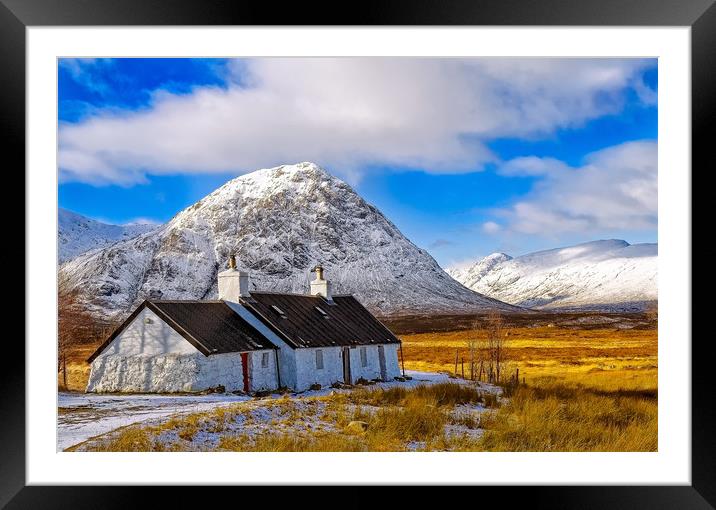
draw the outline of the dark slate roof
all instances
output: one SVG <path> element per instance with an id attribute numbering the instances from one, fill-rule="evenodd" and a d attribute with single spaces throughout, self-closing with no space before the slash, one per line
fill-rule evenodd
<path id="1" fill-rule="evenodd" d="M 201 352 L 205 355 L 271 349 L 278 348 L 222 301 L 176 301 L 146 300 L 134 311 L 91 356 L 88 361 L 94 360 L 134 319 L 145 307 L 151 310 Z"/>
<path id="2" fill-rule="evenodd" d="M 295 348 L 363 345 L 400 343 L 400 340 L 379 321 L 353 296 L 334 296 L 332 304 L 320 296 L 261 292 L 250 292 L 251 298 L 242 300 L 242 304 L 291 346 Z M 316 307 L 326 313 L 321 313 Z"/>

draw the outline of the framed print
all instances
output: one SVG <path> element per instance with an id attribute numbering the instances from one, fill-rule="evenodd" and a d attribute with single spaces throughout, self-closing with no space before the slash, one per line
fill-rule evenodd
<path id="1" fill-rule="evenodd" d="M 692 167 L 706 162 L 706 126 L 713 117 L 715 9 L 711 2 L 617 3 L 563 2 L 426 5 L 367 5 L 351 19 L 301 5 L 280 12 L 210 3 L 66 3 L 3 1 L 3 121 L 26 186 L 25 344 L 5 371 L 6 387 L 25 389 L 3 394 L 2 501 L 11 507 L 88 506 L 99 498 L 123 502 L 132 497 L 132 488 L 64 487 L 82 485 L 479 485 L 487 492 L 508 484 L 538 506 L 710 508 L 714 501 L 713 405 L 705 344 L 692 333 Z"/>

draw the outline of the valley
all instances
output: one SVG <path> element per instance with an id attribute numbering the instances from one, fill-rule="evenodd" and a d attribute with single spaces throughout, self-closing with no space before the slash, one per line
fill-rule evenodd
<path id="1" fill-rule="evenodd" d="M 364 387 L 359 385 L 342 396 L 330 388 L 298 394 L 288 400 L 278 394 L 255 398 L 216 393 L 203 396 L 98 396 L 64 392 L 60 402 L 62 427 L 67 428 L 64 448 L 87 430 L 104 432 L 78 449 L 121 451 L 138 449 L 165 450 L 307 451 L 495 450 L 500 451 L 655 451 L 657 447 L 658 371 L 658 337 L 655 316 L 647 314 L 536 313 L 504 315 L 508 371 L 519 369 L 520 384 L 486 406 L 483 395 L 494 386 L 469 380 L 469 342 L 485 334 L 474 326 L 486 318 L 469 315 L 421 316 L 382 318 L 402 340 L 405 370 L 413 378 L 406 383 L 394 382 Z M 410 397 L 410 391 L 421 384 L 437 384 L 477 387 L 473 403 L 446 406 L 438 413 L 415 412 L 413 426 L 420 427 L 406 436 L 398 433 L 400 412 L 427 404 L 433 396 Z M 82 393 L 90 371 L 85 359 L 97 345 L 74 346 L 68 362 L 69 391 Z M 371 434 L 344 433 L 343 428 L 356 419 L 371 424 L 378 409 L 383 420 Z M 102 419 L 115 420 L 92 426 L 86 420 Z M 405 392 L 396 403 L 389 395 L 398 390 Z M 429 430 L 419 441 L 412 439 L 416 431 Z M 246 423 L 238 432 L 231 432 L 235 421 Z M 372 395 L 369 406 L 361 400 L 368 391 Z M 456 352 L 460 363 L 455 374 Z"/>

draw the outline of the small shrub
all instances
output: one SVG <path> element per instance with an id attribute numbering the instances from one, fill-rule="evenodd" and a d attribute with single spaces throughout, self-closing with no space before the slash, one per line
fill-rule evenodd
<path id="1" fill-rule="evenodd" d="M 155 442 L 152 438 L 149 431 L 139 427 L 127 427 L 106 441 L 100 443 L 92 449 L 95 451 L 120 452 L 137 452 L 158 451 L 161 449 L 161 445 Z"/>
<path id="2" fill-rule="evenodd" d="M 434 401 L 415 399 L 402 408 L 396 407 L 385 407 L 378 410 L 370 421 L 369 434 L 374 431 L 378 435 L 389 436 L 404 441 L 423 441 L 431 437 L 442 434 L 447 418 L 445 413 L 439 409 Z"/>
<path id="3" fill-rule="evenodd" d="M 480 403 L 483 399 L 483 393 L 471 386 L 452 383 L 442 383 L 433 385 L 420 385 L 410 389 L 398 386 L 386 389 L 379 389 L 355 391 L 349 397 L 352 402 L 379 406 L 386 405 L 398 405 L 403 406 L 412 400 L 434 400 L 438 406 L 453 406 L 459 404 L 473 404 Z"/>
<path id="4" fill-rule="evenodd" d="M 500 406 L 498 396 L 492 393 L 483 393 L 481 399 L 482 397 L 482 404 L 487 408 L 498 408 Z"/>

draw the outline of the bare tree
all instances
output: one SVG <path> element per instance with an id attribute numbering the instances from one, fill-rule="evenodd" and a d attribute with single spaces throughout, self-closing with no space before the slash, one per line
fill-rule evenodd
<path id="1" fill-rule="evenodd" d="M 106 332 L 109 325 L 98 322 L 87 310 L 80 300 L 80 293 L 78 289 L 70 284 L 66 278 L 59 278 L 58 283 L 58 373 L 62 373 L 63 388 L 67 388 L 67 357 L 73 346 L 83 343 L 94 342 Z"/>
<path id="2" fill-rule="evenodd" d="M 469 355 L 470 369 L 470 379 L 472 380 L 479 379 L 480 375 L 478 371 L 478 366 L 481 359 L 480 355 L 481 343 L 481 329 L 480 322 L 476 319 L 473 323 L 472 329 L 467 341 L 467 346 Z"/>
<path id="3" fill-rule="evenodd" d="M 505 377 L 509 360 L 506 345 L 507 332 L 504 325 L 504 321 L 499 311 L 491 311 L 481 324 L 475 320 L 473 331 L 475 331 L 474 338 L 470 339 L 468 344 L 471 354 L 471 361 L 475 356 L 475 369 L 477 373 L 477 379 L 481 380 L 484 374 L 489 383 L 499 383 Z"/>

